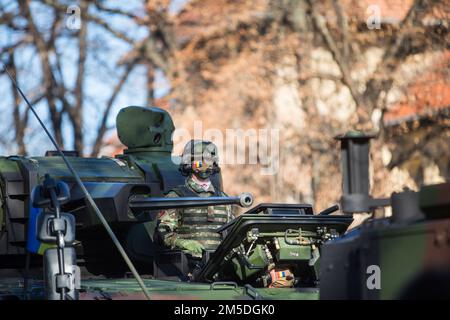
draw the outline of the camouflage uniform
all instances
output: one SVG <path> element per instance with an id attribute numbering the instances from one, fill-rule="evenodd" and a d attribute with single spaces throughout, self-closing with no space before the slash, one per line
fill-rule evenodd
<path id="1" fill-rule="evenodd" d="M 160 222 L 158 230 L 163 239 L 165 246 L 172 248 L 178 248 L 189 254 L 193 257 L 201 257 L 201 251 L 196 248 L 192 248 L 191 244 L 201 245 L 205 250 L 215 250 L 220 243 L 220 236 L 215 230 L 232 220 L 234 218 L 230 205 L 223 206 L 215 206 L 180 209 L 169 209 L 160 212 L 159 216 Z M 172 189 L 165 197 L 196 196 L 200 197 L 221 196 L 228 196 L 211 183 L 205 191 L 190 175 L 186 180 L 185 186 L 182 186 Z"/>

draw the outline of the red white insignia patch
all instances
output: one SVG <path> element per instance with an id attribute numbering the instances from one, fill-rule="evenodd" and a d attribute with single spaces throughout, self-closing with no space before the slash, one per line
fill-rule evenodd
<path id="1" fill-rule="evenodd" d="M 166 213 L 167 212 L 163 210 L 159 212 L 158 215 L 158 219 L 159 219 L 165 215 Z"/>

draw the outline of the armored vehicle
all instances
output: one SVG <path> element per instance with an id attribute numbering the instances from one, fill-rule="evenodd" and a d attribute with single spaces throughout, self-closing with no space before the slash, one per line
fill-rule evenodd
<path id="1" fill-rule="evenodd" d="M 232 204 L 247 207 L 252 206 L 253 198 L 249 193 L 234 197 L 182 198 L 163 198 L 170 189 L 183 183 L 185 178 L 178 169 L 179 158 L 172 156 L 172 135 L 174 128 L 170 115 L 162 109 L 154 108 L 129 107 L 121 110 L 116 118 L 119 138 L 128 149 L 116 157 L 82 158 L 75 153 L 48 151 L 44 157 L 0 156 L 0 299 L 311 299 L 390 299 L 424 297 L 449 298 L 450 242 L 450 183 L 422 187 L 419 192 L 408 190 L 384 199 L 374 199 L 369 194 L 369 136 L 354 132 L 340 137 L 342 153 L 343 193 L 340 203 L 343 214 L 331 214 L 340 208 L 335 206 L 314 215 L 312 205 L 261 203 L 217 230 L 222 240 L 215 252 L 204 251 L 202 259 L 193 270 L 189 268 L 186 255 L 181 251 L 168 249 L 159 244 L 156 230 L 158 212 L 163 209 Z M 392 207 L 392 216 L 380 219 L 368 219 L 358 227 L 346 232 L 356 213 L 369 212 L 386 207 Z M 222 179 L 219 171 L 212 178 L 214 184 L 221 187 Z M 280 275 L 286 282 L 276 281 Z"/>
<path id="2" fill-rule="evenodd" d="M 202 260 L 193 271 L 188 268 L 187 257 L 182 251 L 165 249 L 156 238 L 157 214 L 162 209 L 232 204 L 248 207 L 254 202 L 251 194 L 243 194 L 237 197 L 179 198 L 164 198 L 164 194 L 177 185 L 183 184 L 185 177 L 179 172 L 179 158 L 172 156 L 172 135 L 174 127 L 171 117 L 166 111 L 156 108 L 128 107 L 121 110 L 117 117 L 118 137 L 127 148 L 124 153 L 115 157 L 83 158 L 72 152 L 47 151 L 44 157 L 13 156 L 0 158 L 0 231 L 0 296 L 4 299 L 139 299 L 146 298 L 158 299 L 317 299 L 319 295 L 321 246 L 325 243 L 342 235 L 352 221 L 352 215 L 329 215 L 337 206 L 315 215 L 310 204 L 261 204 L 249 210 L 219 230 L 222 240 L 221 245 L 213 252 L 204 251 Z M 276 283 L 277 276 L 289 269 L 289 285 Z M 221 187 L 222 179 L 219 171 L 212 178 L 213 183 Z"/>
<path id="3" fill-rule="evenodd" d="M 351 132 L 337 138 L 341 141 L 343 182 L 343 194 L 341 198 L 341 208 L 344 213 L 355 214 L 390 207 L 392 215 L 376 219 L 371 218 L 341 237 L 328 242 L 322 246 L 320 277 L 320 299 L 450 299 L 450 182 L 433 185 L 422 186 L 419 191 L 406 190 L 392 194 L 388 199 L 374 199 L 369 194 L 369 142 L 372 137 L 356 132 Z"/>

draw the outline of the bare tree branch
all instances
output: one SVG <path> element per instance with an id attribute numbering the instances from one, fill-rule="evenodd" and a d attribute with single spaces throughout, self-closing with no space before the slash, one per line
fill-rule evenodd
<path id="1" fill-rule="evenodd" d="M 312 17 L 315 25 L 323 37 L 337 64 L 341 72 L 342 76 L 342 82 L 348 87 L 353 98 L 359 110 L 364 108 L 364 103 L 362 98 L 358 91 L 356 83 L 352 80 L 350 72 L 350 67 L 338 48 L 335 40 L 331 34 L 326 24 L 325 18 L 319 13 L 313 0 L 308 0 L 312 10 Z"/>
<path id="2" fill-rule="evenodd" d="M 430 8 L 430 1 L 426 0 L 415 0 L 408 12 L 408 13 L 400 25 L 396 35 L 391 43 L 387 48 L 376 70 L 370 80 L 366 84 L 366 88 L 363 95 L 368 105 L 370 105 L 372 111 L 375 107 L 379 96 L 382 91 L 387 92 L 392 87 L 393 79 L 393 75 L 400 63 L 407 55 L 400 56 L 399 53 L 403 46 L 405 40 L 411 32 L 411 28 L 423 17 Z"/>
<path id="3" fill-rule="evenodd" d="M 75 100 L 75 104 L 71 111 L 72 117 L 72 121 L 74 132 L 74 144 L 75 150 L 79 152 L 81 156 L 83 152 L 82 120 L 83 110 L 83 83 L 85 76 L 85 65 L 87 50 L 87 23 L 82 23 L 78 35 L 79 47 L 78 70 L 74 92 Z M 88 2 L 85 1 L 81 3 L 80 7 L 82 16 L 86 15 L 88 8 Z"/>
<path id="4" fill-rule="evenodd" d="M 349 28 L 347 16 L 340 2 L 340 0 L 333 0 L 333 5 L 334 5 L 338 20 L 338 23 L 342 38 L 342 50 L 342 55 L 344 59 L 348 59 L 349 57 L 349 41 L 348 36 L 349 32 Z"/>
<path id="5" fill-rule="evenodd" d="M 20 106 L 21 98 L 17 90 L 14 86 L 11 86 L 11 90 L 13 99 L 13 118 L 15 134 L 15 141 L 18 146 L 18 154 L 23 155 L 27 155 L 27 150 L 26 145 L 24 141 L 25 133 L 28 124 L 29 114 L 29 108 L 27 104 L 24 110 L 21 115 Z M 9 59 L 7 63 L 8 68 L 11 72 L 12 75 L 15 82 L 18 83 L 17 74 L 17 68 L 14 56 L 14 50 L 10 49 L 9 54 Z M 34 105 L 44 98 L 44 94 L 40 93 L 37 93 L 36 96 L 31 98 L 31 104 Z"/>
<path id="6" fill-rule="evenodd" d="M 164 6 L 159 5 L 158 2 L 152 1 L 147 1 L 146 4 L 148 18 L 150 25 L 150 29 L 154 37 L 160 39 L 164 45 L 166 50 L 171 51 L 176 50 L 178 46 L 177 43 L 173 27 L 173 23 L 169 16 L 167 4 Z"/>
<path id="7" fill-rule="evenodd" d="M 147 80 L 146 87 L 147 91 L 146 100 L 146 106 L 152 106 L 154 103 L 154 97 L 155 99 L 154 92 L 154 87 L 155 83 L 154 82 L 155 74 L 155 70 L 152 64 L 147 64 L 146 67 L 147 68 L 146 72 Z"/>
<path id="8" fill-rule="evenodd" d="M 167 58 L 162 55 L 160 51 L 157 48 L 156 42 L 152 35 L 143 41 L 142 46 L 141 48 L 138 48 L 138 50 L 143 52 L 145 57 L 151 61 L 155 66 L 161 69 L 165 72 L 168 73 L 170 69 L 170 63 Z"/>
<path id="9" fill-rule="evenodd" d="M 9 57 L 9 53 L 26 44 L 32 43 L 33 40 L 31 36 L 26 35 L 15 43 L 8 46 L 4 46 L 4 47 L 0 49 L 0 57 L 5 53 L 7 53 Z"/>
<path id="10" fill-rule="evenodd" d="M 93 149 L 91 153 L 91 157 L 96 157 L 98 154 L 102 145 L 103 141 L 104 134 L 106 133 L 107 127 L 107 121 L 110 111 L 115 100 L 118 94 L 122 88 L 135 65 L 136 62 L 132 62 L 134 63 L 127 64 L 126 68 L 123 74 L 114 88 L 112 93 L 109 99 L 103 112 L 103 115 L 101 120 L 100 125 L 97 131 L 97 135 L 95 140 Z"/>
<path id="11" fill-rule="evenodd" d="M 134 44 L 134 40 L 129 37 L 125 34 L 112 28 L 108 23 L 99 17 L 94 15 L 86 14 L 87 21 L 91 21 L 101 26 L 109 32 L 114 36 L 130 44 Z"/>
<path id="12" fill-rule="evenodd" d="M 134 20 L 138 20 L 141 18 L 129 12 L 115 8 L 109 8 L 104 6 L 101 1 L 96 1 L 93 1 L 94 6 L 101 11 L 108 12 L 106 13 L 116 14 L 121 16 L 125 16 Z"/>
<path id="13" fill-rule="evenodd" d="M 11 86 L 12 93 L 14 106 L 13 113 L 14 124 L 15 134 L 15 139 L 18 146 L 18 154 L 22 155 L 26 155 L 26 147 L 24 141 L 24 134 L 25 128 L 27 124 L 28 118 L 27 113 L 28 115 L 28 110 L 25 111 L 25 115 L 23 118 L 20 113 L 20 96 L 18 92 L 14 86 Z M 10 51 L 9 62 L 9 67 L 15 82 L 17 82 L 17 70 L 13 51 Z"/>
<path id="14" fill-rule="evenodd" d="M 101 26 L 110 33 L 117 38 L 118 38 L 130 44 L 134 44 L 134 40 L 130 38 L 125 34 L 112 28 L 106 21 L 99 17 L 94 15 L 90 14 L 86 11 L 84 15 L 83 16 L 85 20 L 83 24 L 85 24 L 87 20 L 95 23 Z M 61 12 L 66 12 L 64 11 L 68 8 L 66 6 L 54 0 L 42 0 L 42 2 L 56 9 Z"/>
<path id="15" fill-rule="evenodd" d="M 430 7 L 430 1 L 424 0 L 415 0 L 407 15 L 400 25 L 399 29 L 391 44 L 386 50 L 381 61 L 373 75 L 367 82 L 364 92 L 360 93 L 356 83 L 352 80 L 350 72 L 352 63 L 345 56 L 345 51 L 348 46 L 347 32 L 345 25 L 347 24 L 345 14 L 338 0 L 334 0 L 335 9 L 338 17 L 339 25 L 342 29 L 343 53 L 339 49 L 337 43 L 329 30 L 324 17 L 317 10 L 317 4 L 312 0 L 308 0 L 311 7 L 313 20 L 315 25 L 323 37 L 328 48 L 332 54 L 342 74 L 342 82 L 348 87 L 357 107 L 358 120 L 359 124 L 368 123 L 370 116 L 377 105 L 381 92 L 387 92 L 392 86 L 395 71 L 407 54 L 402 56 L 398 53 L 402 50 L 405 39 L 410 33 L 412 28 L 427 11 Z"/>
<path id="16" fill-rule="evenodd" d="M 20 9 L 23 15 L 26 19 L 36 47 L 38 51 L 42 66 L 42 72 L 44 81 L 46 97 L 56 142 L 62 147 L 64 146 L 61 128 L 62 122 L 62 115 L 58 111 L 53 93 L 54 88 L 56 87 L 52 70 L 47 49 L 47 46 L 42 36 L 36 26 L 31 15 L 29 4 L 29 0 L 24 1 L 19 1 Z"/>

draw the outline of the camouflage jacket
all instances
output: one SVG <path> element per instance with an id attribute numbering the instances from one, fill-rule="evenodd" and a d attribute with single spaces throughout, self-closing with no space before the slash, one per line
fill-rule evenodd
<path id="1" fill-rule="evenodd" d="M 172 209 L 164 210 L 159 213 L 159 222 L 158 230 L 163 239 L 165 246 L 172 248 L 176 248 L 175 240 L 180 239 L 194 240 L 201 243 L 206 250 L 215 250 L 220 243 L 220 236 L 215 230 L 232 220 L 234 217 L 230 206 L 223 206 L 203 207 L 180 209 Z M 206 197 L 213 196 L 216 192 L 212 183 L 206 191 L 189 176 L 184 185 L 200 197 Z M 177 197 L 181 196 L 177 193 L 176 188 L 168 192 L 167 197 Z M 221 191 L 218 192 L 222 197 L 227 195 Z M 191 252 L 183 250 L 187 253 Z"/>

